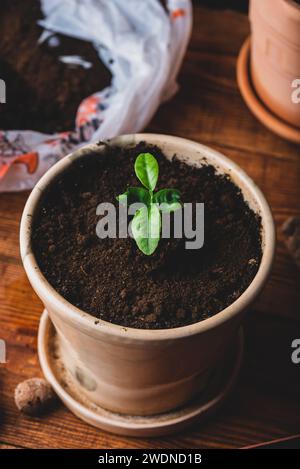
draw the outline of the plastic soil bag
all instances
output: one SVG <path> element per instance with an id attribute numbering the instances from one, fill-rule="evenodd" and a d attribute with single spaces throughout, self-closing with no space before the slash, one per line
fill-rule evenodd
<path id="1" fill-rule="evenodd" d="M 40 0 L 44 17 L 39 23 L 44 29 L 40 42 L 55 32 L 91 42 L 97 51 L 100 58 L 110 71 L 112 78 L 110 86 L 93 94 L 82 101 L 77 111 L 74 129 L 49 135 L 29 130 L 16 130 L 0 131 L 0 191 L 18 191 L 32 188 L 38 180 L 55 162 L 68 153 L 85 144 L 122 134 L 139 132 L 146 126 L 162 102 L 172 97 L 177 90 L 176 78 L 184 56 L 191 31 L 192 17 L 191 0 L 168 0 L 166 11 L 159 0 L 77 0 Z M 89 67 L 90 65 L 75 53 L 59 59 L 64 62 Z"/>

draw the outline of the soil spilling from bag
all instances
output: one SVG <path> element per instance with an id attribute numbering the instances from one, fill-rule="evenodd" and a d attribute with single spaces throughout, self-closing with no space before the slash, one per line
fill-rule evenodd
<path id="1" fill-rule="evenodd" d="M 198 169 L 181 162 L 174 155 L 172 163 L 166 159 L 159 148 L 140 143 L 136 148 L 126 150 L 107 146 L 102 155 L 92 154 L 79 159 L 46 190 L 33 222 L 32 247 L 41 270 L 56 290 L 71 303 L 98 318 L 127 327 L 159 329 L 183 326 L 203 320 L 218 313 L 237 299 L 248 287 L 258 270 L 262 258 L 261 239 L 261 220 L 249 207 L 239 190 L 229 177 L 217 174 L 213 166 L 206 165 Z M 176 188 L 181 191 L 183 202 L 203 202 L 205 206 L 205 239 L 203 248 L 196 250 L 186 250 L 184 239 L 162 239 L 153 256 L 147 256 L 139 251 L 133 239 L 98 239 L 95 228 L 100 217 L 95 214 L 98 203 L 109 202 L 117 205 L 116 196 L 124 192 L 129 185 L 134 186 L 139 185 L 133 170 L 134 162 L 138 154 L 149 150 L 158 159 L 160 171 L 157 190 L 163 188 Z"/>
<path id="2" fill-rule="evenodd" d="M 38 40 L 43 30 L 36 22 L 43 17 L 39 0 L 1 0 L 0 29 L 0 78 L 6 82 L 6 104 L 0 105 L 0 130 L 33 130 L 50 133 L 75 129 L 75 120 L 77 108 L 83 99 L 96 92 L 101 90 L 110 84 L 111 76 L 107 68 L 102 64 L 96 51 L 90 43 L 57 34 L 43 43 L 38 45 Z M 88 70 L 80 66 L 72 66 L 62 63 L 58 58 L 65 55 L 77 55 L 93 65 Z"/>

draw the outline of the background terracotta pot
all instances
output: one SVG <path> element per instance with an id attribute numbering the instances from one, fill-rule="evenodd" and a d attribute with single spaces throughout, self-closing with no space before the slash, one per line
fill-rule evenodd
<path id="1" fill-rule="evenodd" d="M 252 34 L 251 43 L 251 73 L 254 86 L 258 95 L 270 110 L 289 123 L 300 128 L 300 105 L 292 102 L 292 94 L 294 90 L 291 85 L 295 79 L 300 79 L 300 5 L 292 0 L 250 0 L 250 17 Z"/>
<path id="2" fill-rule="evenodd" d="M 251 43 L 251 72 L 253 83 L 257 93 L 261 99 L 274 113 L 294 126 L 300 127 L 300 105 L 292 102 L 292 84 L 294 80 L 300 78 L 300 5 L 292 0 L 250 0 L 250 17 L 252 34 Z"/>
<path id="3" fill-rule="evenodd" d="M 131 146 L 143 141 L 160 146 L 170 160 L 174 154 L 193 165 L 201 165 L 205 159 L 212 164 L 222 173 L 228 173 L 241 189 L 250 206 L 261 215 L 262 221 L 263 256 L 259 271 L 246 291 L 231 305 L 213 317 L 192 325 L 166 330 L 143 330 L 126 328 L 103 321 L 95 325 L 95 318 L 73 306 L 61 297 L 50 285 L 41 273 L 31 250 L 31 223 L 43 191 L 56 175 L 67 168 L 75 159 L 91 152 L 97 152 L 100 159 L 104 146 L 90 145 L 61 160 L 48 171 L 34 188 L 26 204 L 22 217 L 20 238 L 22 260 L 30 282 L 45 306 L 56 329 L 60 343 L 63 362 L 77 380 L 82 392 L 92 401 L 110 410 L 137 415 L 155 414 L 175 408 L 189 400 L 205 386 L 210 371 L 220 363 L 227 349 L 234 340 L 246 309 L 257 296 L 267 280 L 273 259 L 275 242 L 273 219 L 268 205 L 260 191 L 250 178 L 234 163 L 221 154 L 207 147 L 191 141 L 169 136 L 146 134 L 121 136 L 106 143 L 116 145 Z"/>

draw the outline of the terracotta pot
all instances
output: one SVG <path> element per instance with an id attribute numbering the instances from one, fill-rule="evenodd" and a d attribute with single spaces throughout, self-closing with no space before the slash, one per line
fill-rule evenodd
<path id="1" fill-rule="evenodd" d="M 31 249 L 31 221 L 44 190 L 57 174 L 72 164 L 74 160 L 92 151 L 98 153 L 100 158 L 104 146 L 89 145 L 64 158 L 52 167 L 42 178 L 34 188 L 26 204 L 22 217 L 20 239 L 23 264 L 32 286 L 44 304 L 58 333 L 65 365 L 78 380 L 78 385 L 89 400 L 110 410 L 137 415 L 149 415 L 163 412 L 177 407 L 189 400 L 204 387 L 211 371 L 219 362 L 234 339 L 246 309 L 257 296 L 267 280 L 273 259 L 275 240 L 273 219 L 268 205 L 263 195 L 254 183 L 238 166 L 221 154 L 200 144 L 187 140 L 170 136 L 146 134 L 121 136 L 106 143 L 116 145 L 131 146 L 143 141 L 160 146 L 169 159 L 175 154 L 191 165 L 202 165 L 204 157 L 222 173 L 228 173 L 240 188 L 251 207 L 262 216 L 263 256 L 259 271 L 246 291 L 231 305 L 215 316 L 195 324 L 178 328 L 162 330 L 145 330 L 126 328 L 103 321 L 95 325 L 95 318 L 73 306 L 58 294 L 46 280 L 39 269 Z"/>
<path id="2" fill-rule="evenodd" d="M 300 5 L 292 0 L 251 0 L 250 7 L 250 17 L 252 34 L 251 43 L 251 73 L 254 86 L 258 95 L 268 108 L 281 118 L 296 127 L 300 127 L 300 104 L 292 101 L 292 93 L 296 90 L 291 86 L 295 80 L 300 78 Z"/>

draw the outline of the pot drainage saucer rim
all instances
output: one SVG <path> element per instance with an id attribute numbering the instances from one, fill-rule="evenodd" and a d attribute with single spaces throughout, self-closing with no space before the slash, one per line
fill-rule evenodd
<path id="1" fill-rule="evenodd" d="M 300 144 L 300 129 L 286 122 L 269 110 L 259 98 L 256 93 L 251 80 L 249 67 L 250 61 L 251 39 L 248 37 L 240 50 L 237 63 L 237 79 L 239 88 L 242 96 L 247 106 L 257 119 L 270 130 L 281 137 L 289 141 Z"/>
<path id="2" fill-rule="evenodd" d="M 178 432 L 193 423 L 198 422 L 217 409 L 230 393 L 236 381 L 241 367 L 244 344 L 243 329 L 239 330 L 234 346 L 225 359 L 223 364 L 214 371 L 204 394 L 196 398 L 181 408 L 161 414 L 152 416 L 137 416 L 125 415 L 112 412 L 90 402 L 80 394 L 80 390 L 72 376 L 64 367 L 56 354 L 54 358 L 54 342 L 57 334 L 46 310 L 44 310 L 40 320 L 38 336 L 38 351 L 41 368 L 46 379 L 63 402 L 74 414 L 82 420 L 100 429 L 121 435 L 141 437 L 160 436 Z"/>

